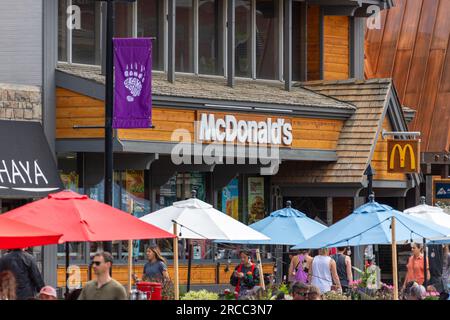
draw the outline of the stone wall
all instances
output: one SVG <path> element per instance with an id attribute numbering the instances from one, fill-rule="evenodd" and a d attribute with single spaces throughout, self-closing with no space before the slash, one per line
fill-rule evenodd
<path id="1" fill-rule="evenodd" d="M 0 83 L 0 119 L 13 120 L 42 121 L 42 111 L 41 88 L 36 86 L 31 86 L 11 84 L 4 84 Z"/>

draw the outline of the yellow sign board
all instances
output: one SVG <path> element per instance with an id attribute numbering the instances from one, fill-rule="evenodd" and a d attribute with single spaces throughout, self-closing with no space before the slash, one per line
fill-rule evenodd
<path id="1" fill-rule="evenodd" d="M 420 140 L 388 140 L 388 160 L 387 158 L 388 172 L 391 173 L 416 173 L 420 172 Z"/>

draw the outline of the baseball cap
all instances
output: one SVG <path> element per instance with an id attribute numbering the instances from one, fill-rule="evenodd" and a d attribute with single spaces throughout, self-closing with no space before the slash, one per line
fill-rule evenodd
<path id="1" fill-rule="evenodd" d="M 39 294 L 43 294 L 57 298 L 57 293 L 55 289 L 53 287 L 49 286 L 47 286 L 43 287 L 40 291 Z"/>

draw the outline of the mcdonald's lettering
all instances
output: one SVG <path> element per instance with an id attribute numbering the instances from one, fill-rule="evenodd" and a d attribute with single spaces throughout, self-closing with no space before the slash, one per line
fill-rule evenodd
<path id="1" fill-rule="evenodd" d="M 388 146 L 388 171 L 391 172 L 405 173 L 410 172 L 418 172 L 419 170 L 418 158 L 419 154 L 419 146 L 418 141 L 389 141 Z"/>

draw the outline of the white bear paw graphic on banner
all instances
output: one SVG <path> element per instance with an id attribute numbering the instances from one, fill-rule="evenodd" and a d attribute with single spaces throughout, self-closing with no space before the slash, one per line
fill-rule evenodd
<path id="1" fill-rule="evenodd" d="M 135 97 L 139 97 L 141 94 L 143 83 L 145 82 L 145 78 L 144 74 L 145 72 L 145 68 L 143 65 L 139 65 L 136 63 L 129 66 L 127 65 L 125 73 L 124 71 L 125 79 L 124 84 L 131 94 L 127 96 L 127 101 L 133 102 Z"/>

